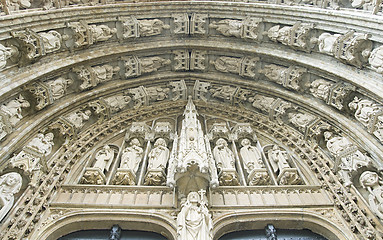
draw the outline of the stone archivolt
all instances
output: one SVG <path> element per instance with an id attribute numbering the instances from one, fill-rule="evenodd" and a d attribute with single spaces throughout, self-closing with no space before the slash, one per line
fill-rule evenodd
<path id="1" fill-rule="evenodd" d="M 356 31 L 349 32 L 308 22 L 281 22 L 249 12 L 249 16 L 217 14 L 213 9 L 199 14 L 199 2 L 191 13 L 176 11 L 171 14 L 148 14 L 143 18 L 125 13 L 115 17 L 82 21 L 69 17 L 65 24 L 40 28 L 31 25 L 30 29 L 12 28 L 12 34 L 0 39 L 0 72 L 12 80 L 1 90 L 0 129 L 1 146 L 8 151 L 0 153 L 3 173 L 18 171 L 23 175 L 24 186 L 20 192 L 7 190 L 7 183 L 1 183 L 2 194 L 9 201 L 0 209 L 1 217 L 10 209 L 1 228 L 1 239 L 39 238 L 40 230 L 48 230 L 63 217 L 75 215 L 80 206 L 88 211 L 104 211 L 110 206 L 125 209 L 150 208 L 157 214 L 166 216 L 171 229 L 178 225 L 187 229 L 188 221 L 177 223 L 173 217 L 192 211 L 205 212 L 198 217 L 212 223 L 207 229 L 197 231 L 203 239 L 211 239 L 218 230 L 219 217 L 247 206 L 252 212 L 273 207 L 292 216 L 294 209 L 299 209 L 304 216 L 314 213 L 329 222 L 333 222 L 349 236 L 338 239 L 382 239 L 380 181 L 381 160 L 379 156 L 382 141 L 380 121 L 381 97 L 371 85 L 362 86 L 373 77 L 381 78 L 382 58 L 379 35 Z M 58 67 L 37 73 L 47 62 L 58 63 L 63 63 Z M 78 5 L 74 0 L 59 6 L 46 2 L 45 8 Z M 351 74 L 357 67 L 364 77 L 358 83 Z M 189 204 L 182 204 L 189 193 L 198 193 L 199 199 L 188 199 Z M 6 12 L 18 9 L 7 2 L 3 6 Z M 12 98 L 8 93 L 23 80 L 23 87 L 12 93 Z M 372 7 L 367 3 L 359 4 L 353 3 L 354 7 Z M 319 59 L 317 63 L 303 63 L 309 59 Z M 247 215 L 238 210 L 238 217 Z M 304 4 L 292 1 L 291 5 Z M 13 198 L 19 202 L 14 207 Z M 185 99 L 191 95 L 188 105 Z"/>

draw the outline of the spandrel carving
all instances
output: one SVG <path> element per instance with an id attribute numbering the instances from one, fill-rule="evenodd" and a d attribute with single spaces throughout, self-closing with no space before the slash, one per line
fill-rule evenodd
<path id="1" fill-rule="evenodd" d="M 372 69 L 373 69 L 377 72 L 381 74 L 383 74 L 383 46 L 379 46 L 381 47 L 376 48 L 372 51 L 370 56 L 368 60 L 370 65 L 371 65 Z"/>
<path id="2" fill-rule="evenodd" d="M 335 166 L 335 171 L 337 171 L 342 178 L 345 186 L 350 186 L 352 183 L 351 179 L 353 174 L 357 172 L 360 168 L 368 166 L 371 162 L 371 159 L 364 154 L 358 150 L 358 147 L 346 138 L 342 136 L 336 135 L 330 132 L 325 132 L 324 135 L 326 143 L 327 148 L 331 154 L 335 157 L 336 161 Z"/>
<path id="3" fill-rule="evenodd" d="M 373 134 L 381 141 L 383 141 L 383 106 L 373 102 L 373 101 L 367 99 L 363 99 L 355 97 L 353 101 L 349 103 L 348 107 L 349 106 L 351 110 L 355 111 L 354 115 L 357 120 L 365 127 L 366 127 L 369 132 Z"/>
<path id="4" fill-rule="evenodd" d="M 329 33 L 322 33 L 318 39 L 318 43 L 319 51 L 326 54 L 331 55 L 340 60 L 344 62 L 355 66 L 360 68 L 367 63 L 370 54 L 372 49 L 372 43 L 369 39 L 370 35 L 366 34 L 356 33 L 354 31 L 350 31 L 343 35 L 337 34 L 332 35 Z"/>
<path id="5" fill-rule="evenodd" d="M 14 203 L 14 195 L 18 193 L 19 192 L 22 185 L 22 179 L 21 175 L 15 172 L 11 172 L 3 175 L 0 178 L 0 199 L 1 203 L 0 208 L 0 221 L 2 221 L 7 214 L 11 209 Z"/>
<path id="6" fill-rule="evenodd" d="M 261 73 L 265 75 L 268 79 L 287 88 L 295 90 L 300 90 L 301 86 L 300 87 L 302 80 L 303 82 L 304 75 L 307 71 L 307 69 L 295 66 L 287 67 L 280 66 L 272 64 L 268 65 L 265 65 L 263 69 L 259 70 L 259 73 Z"/>
<path id="7" fill-rule="evenodd" d="M 383 219 L 383 208 L 382 210 L 383 202 L 383 182 L 376 172 L 366 171 L 361 174 L 359 179 L 360 183 L 361 186 L 366 189 L 369 193 L 368 198 L 368 202 L 371 209 L 373 213 L 377 215 L 382 221 Z"/>
<path id="8" fill-rule="evenodd" d="M 291 27 L 287 26 L 282 27 L 282 28 L 278 25 L 274 26 L 268 30 L 267 34 L 270 40 L 284 44 L 293 48 L 302 50 L 310 52 L 313 47 L 317 39 L 313 37 L 312 29 L 313 30 L 315 25 L 311 24 L 298 22 Z"/>

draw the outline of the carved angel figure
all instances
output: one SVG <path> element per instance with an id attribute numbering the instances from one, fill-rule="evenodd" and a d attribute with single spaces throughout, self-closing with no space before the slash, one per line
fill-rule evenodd
<path id="1" fill-rule="evenodd" d="M 369 122 L 373 115 L 381 111 L 383 111 L 383 107 L 382 106 L 372 102 L 372 101 L 365 99 L 361 99 L 357 97 L 355 97 L 353 101 L 349 103 L 349 106 L 351 110 L 355 110 L 355 114 L 354 115 L 356 119 L 360 122 L 366 127 L 369 125 Z"/>
<path id="2" fill-rule="evenodd" d="M 241 28 L 243 24 L 242 21 L 229 19 L 225 19 L 220 21 L 211 23 L 209 26 L 211 28 L 215 29 L 225 36 L 233 36 L 239 38 L 241 38 Z"/>
<path id="3" fill-rule="evenodd" d="M 166 145 L 166 141 L 162 138 L 158 138 L 154 144 L 154 147 L 149 154 L 149 156 L 148 171 L 153 170 L 165 170 L 168 161 L 169 155 L 169 150 Z"/>
<path id="4" fill-rule="evenodd" d="M 34 149 L 44 155 L 47 156 L 51 153 L 54 143 L 53 141 L 54 137 L 54 134 L 52 133 L 43 134 L 39 133 L 39 134 L 29 142 L 27 146 Z"/>
<path id="5" fill-rule="evenodd" d="M 25 100 L 23 96 L 21 95 L 19 95 L 19 97 L 13 100 L 12 100 L 6 104 L 3 104 L 0 108 L 3 112 L 7 114 L 10 122 L 12 126 L 15 126 L 22 118 L 23 117 L 21 113 L 22 112 L 22 108 L 26 108 L 30 106 L 29 102 Z"/>
<path id="6" fill-rule="evenodd" d="M 272 167 L 274 171 L 274 173 L 279 174 L 281 173 L 283 169 L 288 168 L 290 168 L 290 166 L 288 162 L 289 155 L 288 154 L 285 150 L 281 150 L 281 148 L 277 145 L 273 145 L 272 149 L 269 150 L 268 153 L 269 160 Z"/>
<path id="7" fill-rule="evenodd" d="M 121 158 L 120 169 L 128 169 L 135 173 L 137 172 L 143 153 L 143 149 L 140 147 L 140 143 L 138 139 L 137 138 L 133 138 L 130 142 L 130 146 L 124 149 Z"/>
<path id="8" fill-rule="evenodd" d="M 64 96 L 66 92 L 67 87 L 73 83 L 73 80 L 68 78 L 67 79 L 60 77 L 60 78 L 46 82 L 51 91 L 53 99 L 56 100 Z"/>
<path id="9" fill-rule="evenodd" d="M 4 175 L 0 177 L 0 208 L 1 206 L 0 213 L 0 221 L 3 220 L 6 215 L 12 207 L 14 202 L 14 195 L 19 192 L 22 184 L 22 179 L 21 175 L 15 172 L 11 172 Z"/>
<path id="10" fill-rule="evenodd" d="M 233 152 L 228 148 L 228 145 L 225 139 L 221 138 L 220 138 L 216 141 L 216 145 L 213 150 L 213 155 L 218 167 L 219 171 L 226 170 L 236 171 L 235 164 L 235 160 Z"/>
<path id="11" fill-rule="evenodd" d="M 381 74 L 383 74 L 383 46 L 380 46 L 372 51 L 370 56 L 369 59 L 369 63 L 373 69 L 377 72 Z M 1 65 L 0 67 L 1 69 Z"/>
<path id="12" fill-rule="evenodd" d="M 94 164 L 93 168 L 99 168 L 102 172 L 109 171 L 109 169 L 113 161 L 114 157 L 114 150 L 110 148 L 110 146 L 109 145 L 105 145 L 102 149 L 97 152 L 95 156 L 96 160 L 96 161 Z"/>
<path id="13" fill-rule="evenodd" d="M 264 168 L 264 163 L 263 165 L 261 154 L 259 150 L 256 147 L 252 146 L 250 140 L 245 138 L 241 141 L 241 145 L 243 146 L 240 150 L 240 154 L 243 160 L 244 166 L 246 170 L 248 174 L 252 171 L 250 170 Z"/>
<path id="14" fill-rule="evenodd" d="M 182 205 L 181 210 L 177 217 L 177 240 L 212 240 L 212 227 L 213 229 L 212 219 L 205 202 L 201 198 L 197 192 L 190 192 L 187 197 L 187 201 Z"/>
<path id="15" fill-rule="evenodd" d="M 360 175 L 360 185 L 368 190 L 369 194 L 368 198 L 371 209 L 379 218 L 383 220 L 383 187 L 382 185 L 383 183 L 376 172 L 366 171 Z"/>

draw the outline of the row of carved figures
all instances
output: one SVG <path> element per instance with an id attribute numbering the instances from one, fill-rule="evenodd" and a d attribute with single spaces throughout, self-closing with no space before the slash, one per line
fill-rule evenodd
<path id="1" fill-rule="evenodd" d="M 4 1 L 4 5 L 1 10 L 7 14 L 11 14 L 19 11 L 25 9 L 38 9 L 42 8 L 45 10 L 63 8 L 75 5 L 87 5 L 91 6 L 96 5 L 101 5 L 117 3 L 121 3 L 123 1 L 103 0 L 68 0 L 58 1 L 48 0 L 39 2 L 30 0 L 10 0 Z M 362 9 L 370 12 L 373 14 L 377 14 L 381 7 L 381 1 L 359 0 L 351 0 L 346 2 L 342 2 L 338 0 L 324 1 L 304 0 L 306 1 L 298 0 L 269 0 L 266 2 L 273 4 L 277 4 L 295 6 L 312 6 L 320 8 L 341 9 L 339 8 L 346 9 L 348 8 L 353 9 Z M 265 3 L 265 1 L 253 0 L 249 1 L 243 1 L 247 3 L 250 2 L 257 3 L 255 2 Z"/>
<path id="2" fill-rule="evenodd" d="M 294 49 L 309 52 L 314 50 L 334 57 L 343 62 L 360 68 L 367 65 L 379 73 L 383 74 L 383 45 L 372 50 L 373 44 L 370 34 L 358 33 L 351 30 L 343 34 L 318 31 L 312 23 L 297 22 L 292 26 L 275 25 L 264 31 L 267 24 L 259 18 L 248 17 L 242 20 L 232 19 L 225 19 L 217 21 L 213 21 L 209 24 L 207 15 L 192 13 L 195 18 L 192 22 L 187 14 L 175 14 L 172 19 L 175 26 L 173 30 L 174 34 L 207 34 L 209 29 L 225 36 L 251 40 L 257 42 L 268 40 L 288 46 Z M 35 32 L 31 30 L 12 32 L 13 43 L 10 41 L 0 44 L 0 69 L 4 68 L 9 60 L 14 63 L 28 64 L 45 55 L 70 48 L 74 49 L 95 44 L 99 42 L 104 42 L 114 38 L 126 39 L 159 35 L 166 29 L 170 29 L 170 25 L 159 19 L 137 19 L 133 17 L 125 17 L 114 23 L 104 24 L 89 24 L 83 21 L 67 23 L 68 30 L 64 35 L 64 30 L 59 29 L 43 32 Z M 199 66 L 205 61 L 194 61 L 197 65 L 185 70 L 203 70 L 207 67 Z M 189 63 L 187 61 L 182 64 L 173 63 L 174 69 L 181 69 Z M 203 58 L 204 53 L 195 53 L 197 58 Z M 115 26 L 120 25 L 123 30 L 119 33 L 118 27 L 110 27 L 109 25 Z M 171 64 L 168 59 L 165 65 Z M 189 57 L 188 53 L 182 57 Z M 185 27 L 190 25 L 190 29 Z M 127 72 L 127 76 L 132 75 Z"/>
<path id="3" fill-rule="evenodd" d="M 120 185 L 137 185 L 138 171 L 144 156 L 144 151 L 138 138 L 129 139 L 129 145 L 122 151 L 119 165 L 111 184 Z M 241 140 L 241 147 L 239 153 L 243 166 L 246 171 L 247 183 L 251 185 L 269 185 L 272 181 L 269 176 L 269 172 L 262 159 L 261 151 L 256 147 L 251 145 L 251 141 L 246 138 Z M 148 161 L 144 181 L 144 185 L 148 185 L 157 186 L 166 185 L 166 171 L 168 164 L 170 153 L 166 140 L 162 138 L 157 138 L 154 144 L 154 147 L 149 153 L 147 157 Z M 220 178 L 220 185 L 240 185 L 235 155 L 224 138 L 219 138 L 216 142 L 212 152 Z M 272 145 L 267 152 L 268 159 L 271 169 L 277 178 L 278 184 L 287 185 L 302 184 L 303 182 L 293 164 L 287 151 L 276 145 Z M 112 172 L 111 167 L 116 156 L 116 150 L 107 144 L 102 147 L 94 156 L 95 160 L 91 167 L 86 169 L 80 183 L 89 184 L 106 184 L 107 179 L 106 176 L 108 172 Z"/>

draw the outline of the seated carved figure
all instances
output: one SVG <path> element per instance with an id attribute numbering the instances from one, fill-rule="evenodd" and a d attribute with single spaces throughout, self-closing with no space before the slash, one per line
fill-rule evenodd
<path id="1" fill-rule="evenodd" d="M 15 172 L 11 172 L 4 175 L 0 177 L 0 208 L 1 206 L 0 213 L 0 221 L 3 219 L 12 207 L 14 202 L 14 195 L 19 192 L 22 184 L 22 179 L 21 175 Z"/>

